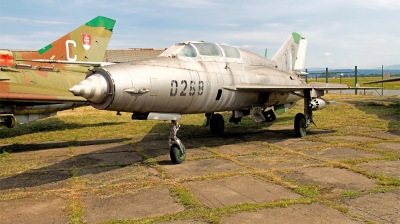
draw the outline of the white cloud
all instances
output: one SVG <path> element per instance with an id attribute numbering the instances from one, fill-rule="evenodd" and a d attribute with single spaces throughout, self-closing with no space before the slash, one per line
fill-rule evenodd
<path id="1" fill-rule="evenodd" d="M 161 1 L 157 1 L 157 3 L 161 3 L 162 5 L 169 6 L 175 8 L 200 8 L 212 6 L 216 6 L 217 5 L 215 2 L 207 0 L 189 0 L 191 1 L 183 0 L 165 0 Z"/>
<path id="2" fill-rule="evenodd" d="M 220 24 L 215 24 L 215 26 L 232 27 L 239 27 L 240 25 L 241 24 L 229 23 L 218 23 Z"/>
<path id="3" fill-rule="evenodd" d="M 360 6 L 374 9 L 374 8 L 378 7 L 387 9 L 392 10 L 400 10 L 400 1 L 398 0 L 356 0 L 356 3 Z"/>
<path id="4" fill-rule="evenodd" d="M 109 48 L 133 48 L 138 47 L 157 48 L 168 47 L 175 43 L 190 40 L 201 40 L 213 42 L 223 42 L 246 49 L 262 56 L 268 47 L 268 55 L 273 55 L 293 31 L 298 32 L 308 40 L 306 67 L 323 67 L 364 65 L 375 66 L 382 64 L 399 64 L 400 52 L 394 49 L 400 49 L 400 37 L 399 20 L 400 0 L 346 0 L 324 1 L 306 0 L 302 1 L 254 0 L 251 3 L 237 0 L 224 1 L 206 0 L 119 0 L 115 2 L 107 0 L 72 0 L 68 1 L 56 0 L 24 0 L 22 5 L 15 1 L 8 1 L 0 6 L 0 48 L 22 48 L 37 49 L 46 45 L 81 24 L 98 15 L 109 17 L 117 20 L 113 35 L 109 44 Z M 33 10 L 23 9 L 38 8 L 47 13 L 38 14 Z M 49 31 L 59 34 L 45 33 Z M 61 4 L 64 7 L 54 7 Z"/>
<path id="5" fill-rule="evenodd" d="M 241 45 L 243 46 L 239 46 L 239 48 L 246 49 L 251 49 L 254 47 L 251 45 Z"/>
<path id="6" fill-rule="evenodd" d="M 34 24 L 32 23 L 41 24 L 55 25 L 68 24 L 74 24 L 70 22 L 61 21 L 49 20 L 48 21 L 44 20 L 36 20 L 24 18 L 16 17 L 9 17 L 1 16 L 0 19 L 1 22 L 8 22 L 22 24 L 20 23 L 27 24 Z"/>

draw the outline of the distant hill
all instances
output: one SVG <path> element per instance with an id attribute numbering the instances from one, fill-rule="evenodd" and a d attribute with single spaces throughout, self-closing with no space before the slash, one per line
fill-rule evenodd
<path id="1" fill-rule="evenodd" d="M 389 70 L 400 70 L 400 64 L 396 64 L 394 65 L 384 65 L 383 67 L 384 71 Z M 350 68 L 328 68 L 328 72 L 333 71 L 354 71 L 354 66 Z M 325 71 L 326 68 L 307 68 L 307 69 L 309 72 L 313 72 L 318 71 L 318 72 L 322 71 L 326 72 Z M 358 66 L 358 70 L 377 70 L 381 71 L 382 69 L 382 67 L 378 67 L 369 69 L 363 69 L 362 67 Z"/>
<path id="2" fill-rule="evenodd" d="M 385 66 L 384 64 L 384 71 L 385 69 L 392 70 L 400 70 L 400 64 L 395 64 L 397 65 L 391 65 Z M 381 69 L 381 67 L 379 68 L 375 68 L 377 69 Z"/>
<path id="3" fill-rule="evenodd" d="M 346 77 L 350 76 L 354 76 L 354 68 L 346 68 L 340 69 L 328 68 L 329 77 L 333 77 L 342 74 Z M 367 69 L 358 68 L 357 70 L 359 75 L 368 76 L 381 76 L 382 74 L 382 69 L 380 66 L 379 68 Z M 400 76 L 400 64 L 396 65 L 392 65 L 384 66 L 383 69 L 383 73 L 388 72 L 393 76 Z M 325 77 L 326 68 L 311 68 L 306 70 L 309 74 L 309 77 L 314 77 L 316 76 L 321 77 Z"/>

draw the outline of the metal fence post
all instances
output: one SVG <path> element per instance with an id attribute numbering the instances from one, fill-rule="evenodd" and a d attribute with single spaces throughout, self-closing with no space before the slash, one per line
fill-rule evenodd
<path id="1" fill-rule="evenodd" d="M 357 74 L 358 76 L 357 72 L 358 74 L 357 67 L 356 65 L 355 68 L 355 87 L 356 87 L 355 91 L 355 95 L 359 94 L 358 93 L 358 89 L 357 91 L 358 85 L 358 81 Z"/>
<path id="2" fill-rule="evenodd" d="M 306 74 L 307 72 L 306 77 L 306 83 L 308 83 L 308 71 L 309 70 L 305 69 Z"/>
<path id="3" fill-rule="evenodd" d="M 326 66 L 326 83 L 328 83 L 328 68 Z M 326 93 L 328 93 L 328 90 L 326 90 Z"/>
<path id="4" fill-rule="evenodd" d="M 383 66 L 382 64 L 382 81 L 384 79 Z M 382 91 L 382 97 L 383 95 L 383 91 L 384 93 L 383 89 L 384 83 L 381 83 Z"/>

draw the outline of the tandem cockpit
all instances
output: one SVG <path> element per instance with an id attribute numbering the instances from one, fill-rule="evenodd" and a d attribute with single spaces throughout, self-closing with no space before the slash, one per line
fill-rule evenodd
<path id="1" fill-rule="evenodd" d="M 185 60 L 208 61 L 233 62 L 242 62 L 242 56 L 240 51 L 236 48 L 228 45 L 211 43 L 200 41 L 192 41 L 190 42 L 179 43 L 170 47 L 162 53 L 159 57 L 179 57 L 179 59 Z"/>

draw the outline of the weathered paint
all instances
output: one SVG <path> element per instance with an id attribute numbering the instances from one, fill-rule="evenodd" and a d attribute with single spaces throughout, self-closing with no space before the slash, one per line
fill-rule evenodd
<path id="1" fill-rule="evenodd" d="M 255 105 L 265 108 L 278 105 L 290 104 L 298 101 L 302 97 L 291 93 L 295 87 L 299 87 L 298 91 L 310 88 L 295 71 L 286 72 L 290 67 L 287 60 L 283 71 L 278 68 L 276 61 L 272 61 L 250 52 L 227 46 L 201 42 L 191 42 L 189 43 L 177 44 L 168 49 L 159 57 L 144 61 L 136 61 L 111 65 L 100 68 L 96 68 L 89 73 L 86 79 L 70 90 L 75 94 L 86 98 L 90 101 L 92 106 L 98 109 L 132 112 L 142 114 L 157 112 L 186 114 L 197 113 L 209 113 L 233 110 L 238 111 L 247 111 Z M 293 46 L 293 56 L 296 57 L 298 48 L 294 42 L 294 38 L 290 36 L 281 49 L 291 51 Z M 199 52 L 207 46 L 210 46 L 209 54 Z M 239 57 L 235 57 L 230 52 L 239 52 Z M 265 90 L 261 88 L 260 83 L 268 86 Z M 192 47 L 196 52 L 188 54 Z M 280 56 L 286 58 L 285 50 Z M 241 86 L 250 87 L 249 89 L 241 88 Z M 234 57 L 227 57 L 228 53 Z M 158 80 L 152 83 L 151 80 Z M 263 95 L 259 93 L 269 93 Z"/>
<path id="2" fill-rule="evenodd" d="M 293 32 L 292 35 L 295 43 L 298 44 L 299 44 L 301 37 L 301 35 L 295 32 Z"/>
<path id="3" fill-rule="evenodd" d="M 87 26 L 96 27 L 104 27 L 110 31 L 113 31 L 114 26 L 116 21 L 115 20 L 100 16 L 97 17 L 86 23 Z"/>
<path id="4" fill-rule="evenodd" d="M 30 85 L 30 81 L 26 73 L 22 70 L 21 71 L 23 74 L 25 78 L 25 84 Z"/>
<path id="5" fill-rule="evenodd" d="M 0 50 L 0 66 L 8 66 L 10 67 L 14 65 L 13 56 L 11 51 L 7 50 Z"/>
<path id="6" fill-rule="evenodd" d="M 57 111 L 85 105 L 86 99 L 75 96 L 67 90 L 81 81 L 85 78 L 88 68 L 76 65 L 50 64 L 23 61 L 27 66 L 1 67 L 0 76 L 0 116 L 0 126 L 12 126 L 6 121 L 9 117 L 10 111 L 16 111 L 21 119 L 25 122 L 54 115 Z M 105 17 L 96 17 L 96 18 L 60 38 L 52 43 L 37 51 L 29 52 L 17 52 L 13 54 L 9 51 L 3 53 L 9 55 L 0 58 L 0 65 L 6 66 L 11 64 L 2 63 L 10 58 L 21 59 L 54 59 L 67 60 L 66 55 L 68 51 L 70 57 L 74 57 L 80 61 L 87 61 L 100 62 L 102 61 L 116 21 Z M 82 33 L 89 35 L 93 39 L 90 47 L 84 45 L 82 38 Z M 0 55 L 4 55 L 1 51 Z"/>
<path id="7" fill-rule="evenodd" d="M 49 50 L 53 47 L 52 44 L 50 44 L 38 50 L 38 53 L 41 55 L 45 53 L 45 52 Z"/>
<path id="8" fill-rule="evenodd" d="M 50 44 L 40 49 L 36 52 L 21 52 L 13 54 L 15 59 L 44 59 L 65 60 L 76 57 L 76 61 L 102 61 L 116 21 L 102 16 L 98 16 L 90 21 L 67 34 Z M 92 38 L 92 45 L 90 49 L 86 50 L 82 41 L 82 33 L 90 34 Z M 50 66 L 48 64 L 33 62 L 24 62 L 24 64 L 28 64 L 42 66 Z M 62 64 L 54 64 L 55 67 L 62 68 L 67 65 Z"/>

